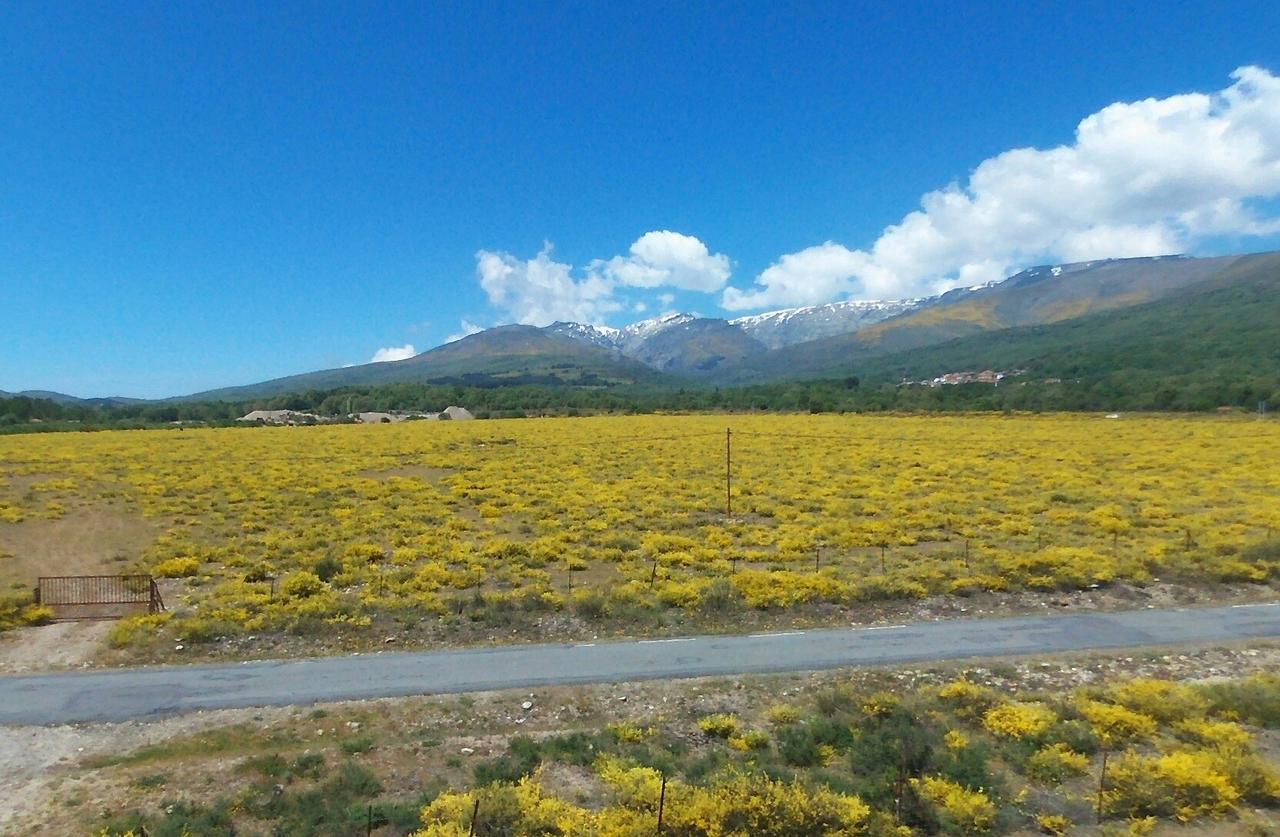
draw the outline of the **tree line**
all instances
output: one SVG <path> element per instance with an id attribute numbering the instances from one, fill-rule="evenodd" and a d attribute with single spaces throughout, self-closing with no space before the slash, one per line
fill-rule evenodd
<path id="1" fill-rule="evenodd" d="M 691 384 L 683 387 L 534 385 L 498 386 L 408 383 L 307 391 L 241 401 L 176 401 L 117 404 L 60 403 L 26 396 L 0 398 L 0 433 L 83 429 L 136 428 L 186 424 L 229 426 L 251 410 L 297 410 L 334 418 L 365 411 L 439 411 L 450 405 L 464 406 L 479 418 L 700 411 L 859 412 L 916 411 L 1153 411 L 1208 412 L 1226 407 L 1247 411 L 1280 406 L 1280 378 L 1269 376 L 1231 376 L 1204 374 L 1151 376 L 1129 371 L 1051 382 L 1008 378 L 997 385 L 974 383 L 932 387 L 886 380 L 864 381 L 854 376 L 837 379 L 718 388 Z"/>

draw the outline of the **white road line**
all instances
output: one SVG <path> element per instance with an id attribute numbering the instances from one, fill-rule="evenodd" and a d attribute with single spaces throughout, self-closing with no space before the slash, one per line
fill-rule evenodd
<path id="1" fill-rule="evenodd" d="M 694 638 L 673 638 L 669 639 L 642 640 L 638 644 L 674 643 L 679 642 L 687 642 L 694 641 Z"/>
<path id="2" fill-rule="evenodd" d="M 908 627 L 904 624 L 899 624 L 897 625 L 885 625 L 869 626 L 859 630 L 877 630 L 898 629 Z"/>
<path id="3" fill-rule="evenodd" d="M 578 647 L 593 647 L 597 644 L 595 643 L 582 643 L 575 646 Z"/>
<path id="4" fill-rule="evenodd" d="M 806 632 L 802 631 L 791 631 L 789 632 L 763 633 L 747 635 L 751 638 L 759 638 L 778 637 L 802 635 Z"/>
<path id="5" fill-rule="evenodd" d="M 1242 604 L 1232 605 L 1231 608 L 1245 608 L 1268 607 L 1275 607 L 1280 606 L 1280 602 L 1273 602 L 1269 603 L 1260 603 Z"/>

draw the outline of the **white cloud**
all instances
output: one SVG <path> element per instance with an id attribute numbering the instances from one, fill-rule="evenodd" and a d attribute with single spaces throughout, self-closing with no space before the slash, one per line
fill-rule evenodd
<path id="1" fill-rule="evenodd" d="M 724 287 L 730 275 L 729 258 L 722 254 L 713 254 L 698 238 L 664 230 L 645 233 L 630 246 L 630 255 L 591 261 L 581 277 L 575 279 L 573 265 L 553 260 L 550 243 L 533 259 L 524 260 L 506 252 L 482 250 L 476 253 L 477 277 L 490 302 L 514 322 L 542 326 L 560 320 L 600 324 L 611 314 L 646 303 L 619 294 L 619 290 L 670 288 L 711 293 Z"/>
<path id="2" fill-rule="evenodd" d="M 444 343 L 451 343 L 484 330 L 484 327 L 463 318 L 460 322 L 460 331 L 445 338 Z"/>
<path id="3" fill-rule="evenodd" d="M 407 344 L 401 347 L 386 347 L 378 349 L 370 360 L 369 363 L 375 363 L 404 360 L 414 356 L 417 353 L 413 344 Z"/>
<path id="4" fill-rule="evenodd" d="M 801 305 L 822 303 L 848 292 L 850 278 L 865 270 L 869 266 L 866 254 L 849 250 L 841 245 L 831 242 L 786 255 L 758 276 L 757 284 L 764 286 L 764 290 L 744 292 L 732 287 L 725 289 L 722 306 L 730 310 L 757 307 L 759 298 L 768 295 L 772 298 L 786 299 L 788 304 Z"/>
<path id="5" fill-rule="evenodd" d="M 724 287 L 730 276 L 730 265 L 728 257 L 722 254 L 711 254 L 707 246 L 698 238 L 667 230 L 648 232 L 631 244 L 629 256 L 616 256 L 608 260 L 597 260 L 589 266 L 589 273 L 602 276 L 621 285 L 642 288 L 673 287 L 686 290 L 708 293 L 717 291 Z"/>
<path id="6" fill-rule="evenodd" d="M 1256 236 L 1280 232 L 1280 218 L 1261 217 L 1253 202 L 1280 195 L 1280 79 L 1259 67 L 1243 67 L 1232 74 L 1233 84 L 1215 93 L 1194 93 L 1111 105 L 1079 122 L 1074 143 L 1049 149 L 1017 148 L 981 162 L 964 185 L 954 184 L 923 196 L 920 208 L 886 229 L 869 250 L 852 250 L 833 242 L 785 255 L 758 276 L 752 289 L 725 288 L 722 305 L 730 310 L 809 304 L 845 297 L 876 298 L 916 296 L 1005 276 L 1008 270 L 1037 261 L 1071 261 L 1180 252 L 1213 235 Z"/>
<path id="7" fill-rule="evenodd" d="M 517 323 L 545 326 L 559 320 L 593 323 L 602 322 L 605 316 L 620 309 L 622 305 L 613 298 L 613 283 L 599 275 L 589 274 L 582 280 L 575 280 L 571 275 L 572 265 L 554 261 L 551 257 L 552 246 L 548 243 L 533 260 L 521 260 L 508 253 L 482 250 L 476 254 L 478 278 L 491 303 L 511 316 Z"/>

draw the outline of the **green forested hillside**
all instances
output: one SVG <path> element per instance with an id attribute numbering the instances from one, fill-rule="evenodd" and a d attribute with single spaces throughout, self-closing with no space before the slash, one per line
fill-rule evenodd
<path id="1" fill-rule="evenodd" d="M 1096 340 L 1133 339 L 1136 348 L 1155 334 L 1138 331 L 1126 336 L 1126 320 L 1105 317 L 1151 305 L 1164 305 L 1163 312 L 1172 322 L 1195 316 L 1196 307 L 1227 304 L 1225 298 L 1205 299 L 1207 294 L 1233 287 L 1253 287 L 1261 294 L 1275 293 L 1275 281 L 1280 275 L 1280 252 L 1205 259 L 1127 259 L 1068 266 L 1060 275 L 1045 267 L 1028 270 L 996 286 L 901 315 L 850 334 L 789 346 L 724 371 L 719 381 L 725 385 L 842 375 L 855 368 L 873 372 L 910 366 L 915 359 L 942 360 L 952 370 L 949 352 L 1003 345 L 1010 339 L 1021 345 L 1027 333 L 1061 334 L 1051 330 L 1064 323 L 1114 323 L 1105 328 L 1086 327 L 1068 341 L 1049 336 L 1045 348 L 1053 350 Z M 1109 358 L 1110 348 L 1090 356 L 1108 363 L 1124 358 Z"/>
<path id="2" fill-rule="evenodd" d="M 1106 381 L 1129 402 L 1138 399 L 1145 406 L 1160 408 L 1187 402 L 1182 406 L 1205 408 L 1221 403 L 1238 403 L 1238 395 L 1249 389 L 1265 395 L 1280 384 L 1280 270 L 1202 293 L 1077 318 L 1059 323 L 983 333 L 924 348 L 832 366 L 828 371 L 831 375 L 858 374 L 865 380 L 921 380 L 952 371 L 986 369 L 1027 371 L 1018 382 L 1050 378 L 1095 383 Z"/>

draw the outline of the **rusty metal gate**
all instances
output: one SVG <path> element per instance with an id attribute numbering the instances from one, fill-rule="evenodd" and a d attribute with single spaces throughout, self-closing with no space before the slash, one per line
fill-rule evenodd
<path id="1" fill-rule="evenodd" d="M 149 575 L 39 577 L 35 593 L 36 603 L 49 607 L 54 611 L 56 621 L 91 619 L 111 619 L 142 611 L 153 613 L 163 611 L 165 607 L 155 580 Z"/>

